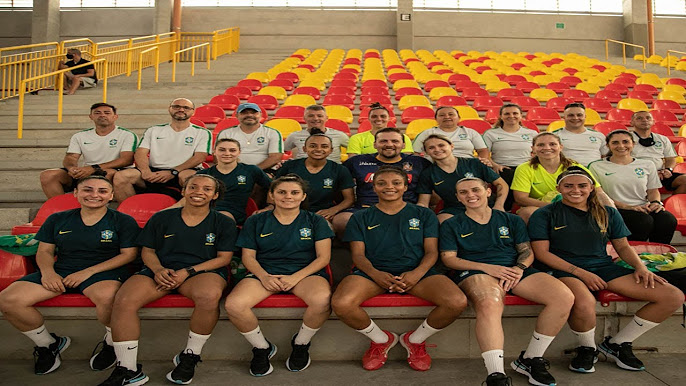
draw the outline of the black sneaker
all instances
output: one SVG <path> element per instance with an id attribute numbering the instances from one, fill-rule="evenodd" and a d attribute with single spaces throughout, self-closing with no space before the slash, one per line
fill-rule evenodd
<path id="1" fill-rule="evenodd" d="M 523 357 L 525 351 L 521 351 L 520 356 L 510 366 L 519 373 L 528 376 L 529 383 L 533 385 L 544 386 L 555 386 L 556 382 L 553 376 L 548 371 L 550 365 L 548 361 L 542 357 L 528 358 Z"/>
<path id="2" fill-rule="evenodd" d="M 149 377 L 142 372 L 142 365 L 138 363 L 136 372 L 125 367 L 117 365 L 110 376 L 98 386 L 136 386 L 145 384 L 149 381 Z"/>
<path id="3" fill-rule="evenodd" d="M 173 383 L 186 385 L 191 383 L 194 375 L 195 368 L 198 362 L 202 362 L 200 355 L 192 354 L 192 350 L 188 350 L 186 353 L 182 352 L 173 358 L 173 362 L 176 366 L 175 369 L 167 374 L 166 378 Z"/>
<path id="4" fill-rule="evenodd" d="M 295 372 L 304 370 L 310 365 L 311 361 L 309 353 L 310 343 L 305 345 L 301 345 L 295 344 L 295 339 L 297 335 L 296 333 L 292 338 L 291 343 L 292 348 L 292 352 L 286 362 L 286 367 L 291 371 Z"/>
<path id="5" fill-rule="evenodd" d="M 273 367 L 269 361 L 277 352 L 277 346 L 268 341 L 269 347 L 265 349 L 253 348 L 252 350 L 253 354 L 253 358 L 251 362 L 250 369 L 250 374 L 254 376 L 264 376 L 269 374 L 273 371 Z"/>
<path id="6" fill-rule="evenodd" d="M 603 342 L 599 344 L 598 349 L 609 359 L 613 359 L 618 367 L 626 370 L 639 371 L 645 370 L 644 364 L 633 354 L 631 342 L 625 342 L 620 344 L 610 343 L 611 337 L 606 337 Z"/>
<path id="7" fill-rule="evenodd" d="M 69 347 L 71 340 L 69 337 L 60 337 L 53 333 L 49 334 L 56 340 L 47 347 L 34 347 L 34 364 L 35 374 L 42 375 L 52 372 L 59 368 L 61 364 L 61 353 Z"/>
<path id="8" fill-rule="evenodd" d="M 90 368 L 93 370 L 100 371 L 105 370 L 115 365 L 117 361 L 116 355 L 114 351 L 114 347 L 107 344 L 105 340 L 99 342 L 94 349 L 90 361 Z"/>
<path id="9" fill-rule="evenodd" d="M 482 386 L 485 384 L 487 386 L 511 386 L 511 378 L 500 372 L 496 372 L 489 375 L 486 380 L 482 382 Z"/>
<path id="10" fill-rule="evenodd" d="M 581 373 L 590 373 L 595 372 L 594 364 L 598 361 L 598 351 L 591 347 L 584 346 L 580 346 L 575 348 L 576 354 L 575 358 L 573 358 L 569 366 L 569 370 Z"/>

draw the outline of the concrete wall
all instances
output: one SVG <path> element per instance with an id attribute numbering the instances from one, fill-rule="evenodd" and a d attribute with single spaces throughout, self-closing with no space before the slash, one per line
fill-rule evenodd
<path id="1" fill-rule="evenodd" d="M 62 40 L 86 37 L 97 42 L 149 35 L 153 35 L 155 11 L 153 8 L 141 8 L 137 9 L 90 9 L 61 11 L 61 27 L 60 34 Z"/>
<path id="2" fill-rule="evenodd" d="M 4 10 L 0 12 L 0 46 L 4 47 L 7 46 L 31 44 L 32 22 L 32 12 L 25 10 Z"/>
<path id="3" fill-rule="evenodd" d="M 665 56 L 668 49 L 686 52 L 686 35 L 684 35 L 684 31 L 686 28 L 686 18 L 656 18 L 654 25 L 656 43 L 655 48 L 655 53 L 661 56 Z"/>

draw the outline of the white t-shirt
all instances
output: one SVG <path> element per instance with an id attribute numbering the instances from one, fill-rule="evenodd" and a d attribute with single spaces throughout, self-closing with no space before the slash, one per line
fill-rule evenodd
<path id="1" fill-rule="evenodd" d="M 325 135 L 331 138 L 333 151 L 327 158 L 337 163 L 341 163 L 341 147 L 347 147 L 349 142 L 349 137 L 341 131 L 330 128 L 326 128 Z M 304 145 L 306 140 L 310 135 L 309 131 L 305 129 L 291 134 L 286 138 L 284 145 L 284 150 L 287 151 L 295 149 L 294 158 L 299 159 L 308 157 L 306 153 L 302 151 Z"/>
<path id="2" fill-rule="evenodd" d="M 553 133 L 559 136 L 562 142 L 563 147 L 562 152 L 567 158 L 570 158 L 582 165 L 587 166 L 592 162 L 601 159 L 608 151 L 605 141 L 605 136 L 601 133 L 587 128 L 583 133 L 577 134 L 563 128 L 554 131 Z"/>
<path id="3" fill-rule="evenodd" d="M 149 127 L 145 132 L 143 138 L 139 147 L 149 149 L 149 166 L 160 169 L 168 169 L 173 168 L 185 162 L 192 157 L 195 153 L 200 152 L 211 154 L 211 142 L 212 136 L 209 130 L 192 124 L 187 128 L 181 131 L 177 132 L 168 123 Z"/>
<path id="4" fill-rule="evenodd" d="M 260 125 L 258 129 L 253 133 L 247 134 L 241 130 L 240 126 L 236 126 L 228 128 L 220 132 L 216 139 L 232 138 L 238 140 L 241 146 L 240 162 L 251 165 L 256 165 L 267 159 L 270 153 L 283 153 L 283 142 L 281 134 L 279 131 L 264 125 Z"/>
<path id="5" fill-rule="evenodd" d="M 632 153 L 633 156 L 640 159 L 644 159 L 652 161 L 655 165 L 657 170 L 664 168 L 664 158 L 676 157 L 677 155 L 670 141 L 666 136 L 655 133 L 651 133 L 655 142 L 654 146 L 646 147 L 640 144 L 638 135 L 634 132 L 633 133 L 635 144 Z"/>
<path id="6" fill-rule="evenodd" d="M 71 138 L 67 153 L 82 154 L 80 164 L 86 165 L 103 164 L 118 159 L 121 152 L 134 152 L 138 145 L 138 138 L 136 134 L 122 127 L 116 126 L 114 130 L 105 136 L 99 136 L 94 128 L 81 131 L 74 134 Z"/>
<path id="7" fill-rule="evenodd" d="M 487 130 L 483 135 L 483 139 L 491 153 L 491 158 L 497 163 L 501 165 L 515 167 L 530 160 L 532 147 L 532 140 L 538 133 L 535 131 L 527 128 L 521 127 L 514 133 L 508 132 L 499 127 Z"/>
<path id="8" fill-rule="evenodd" d="M 416 153 L 420 153 L 424 152 L 423 144 L 426 137 L 432 134 L 436 134 L 444 136 L 451 140 L 454 146 L 453 153 L 456 157 L 469 158 L 474 158 L 473 153 L 475 149 L 483 149 L 487 147 L 483 139 L 479 133 L 473 129 L 462 126 L 458 126 L 456 130 L 452 132 L 446 132 L 437 127 L 430 128 L 418 134 L 413 143 L 413 148 Z"/>
<path id="9" fill-rule="evenodd" d="M 647 195 L 647 189 L 659 189 L 662 185 L 658 175 L 657 170 L 652 162 L 648 160 L 636 159 L 632 162 L 626 165 L 622 165 L 611 162 L 607 159 L 603 159 L 591 163 L 589 167 L 600 183 L 604 192 L 606 192 L 611 199 L 616 200 L 625 204 L 635 206 L 648 204 Z"/>

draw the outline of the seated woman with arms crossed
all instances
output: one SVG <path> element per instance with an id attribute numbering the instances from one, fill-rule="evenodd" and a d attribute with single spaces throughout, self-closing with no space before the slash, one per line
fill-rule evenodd
<path id="1" fill-rule="evenodd" d="M 504 295 L 509 292 L 545 306 L 539 315 L 529 346 L 511 365 L 516 371 L 529 377 L 529 383 L 536 385 L 555 385 L 555 380 L 547 370 L 548 362 L 543 357 L 544 352 L 565 323 L 573 303 L 573 293 L 558 280 L 530 266 L 534 260 L 525 223 L 518 216 L 488 208 L 488 201 L 491 191 L 483 180 L 476 178 L 464 178 L 456 184 L 457 197 L 466 208 L 466 212 L 460 213 L 442 223 L 440 231 L 440 246 L 442 260 L 447 267 L 457 270 L 453 278 L 473 304 L 476 312 L 476 334 L 488 373 L 487 386 L 510 385 L 509 380 L 505 374 L 503 360 L 504 333 L 501 320 L 504 307 Z"/>
<path id="2" fill-rule="evenodd" d="M 269 360 L 277 353 L 277 347 L 266 339 L 260 329 L 257 318 L 251 310 L 254 306 L 271 295 L 280 292 L 291 292 L 300 298 L 308 305 L 300 329 L 291 340 L 292 351 L 285 365 L 291 371 L 303 371 L 310 365 L 309 347 L 311 339 L 329 317 L 331 290 L 325 268 L 329 264 L 331 253 L 331 239 L 335 235 L 323 217 L 300 208 L 301 203 L 306 199 L 306 183 L 297 175 L 291 174 L 273 180 L 268 195 L 275 206 L 274 210 L 253 215 L 247 219 L 236 245 L 242 248 L 242 262 L 250 273 L 236 285 L 226 300 L 225 306 L 230 320 L 253 347 L 253 356 L 249 372 L 254 376 L 266 376 L 274 370 Z"/>
<path id="3" fill-rule="evenodd" d="M 538 269 L 550 272 L 571 289 L 575 298 L 568 322 L 578 341 L 577 354 L 569 366 L 570 370 L 585 373 L 594 372 L 597 353 L 595 341 L 596 316 L 595 312 L 596 300 L 591 292 L 605 289 L 648 303 L 636 312 L 634 318 L 613 337 L 606 337 L 597 348 L 621 368 L 629 370 L 644 370 L 644 364 L 633 355 L 632 344 L 634 340 L 669 317 L 684 301 L 684 293 L 647 269 L 628 242 L 626 237 L 630 234 L 617 210 L 612 207 L 604 206 L 598 201 L 594 180 L 584 168 L 572 166 L 557 177 L 558 189 L 563 199 L 533 212 L 528 227 Z M 612 243 L 620 258 L 636 270 L 629 269 L 616 265 L 606 251 L 608 241 Z"/>
<path id="4" fill-rule="evenodd" d="M 68 348 L 71 341 L 69 337 L 62 337 L 47 331 L 41 313 L 34 307 L 35 303 L 53 298 L 66 292 L 82 293 L 95 304 L 97 320 L 107 329 L 100 351 L 91 356 L 90 365 L 92 370 L 104 370 L 114 365 L 116 358 L 114 353 L 110 323 L 113 302 L 117 291 L 130 274 L 126 264 L 134 260 L 137 254 L 136 240 L 139 230 L 137 223 L 131 216 L 110 209 L 106 206 L 113 198 L 113 188 L 111 182 L 104 177 L 91 175 L 78 181 L 74 193 L 81 207 L 50 215 L 34 238 L 40 242 L 36 258 L 39 271 L 28 275 L 13 283 L 0 293 L 0 308 L 4 318 L 34 342 L 35 373 L 40 375 L 50 373 L 61 365 L 60 353 Z"/>

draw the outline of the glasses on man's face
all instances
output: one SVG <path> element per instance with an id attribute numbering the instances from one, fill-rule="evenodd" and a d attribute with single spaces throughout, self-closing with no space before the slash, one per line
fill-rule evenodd
<path id="1" fill-rule="evenodd" d="M 190 106 L 176 105 L 171 105 L 170 107 L 173 109 L 178 110 L 182 109 L 187 111 L 192 110 L 194 110 L 194 107 Z"/>

